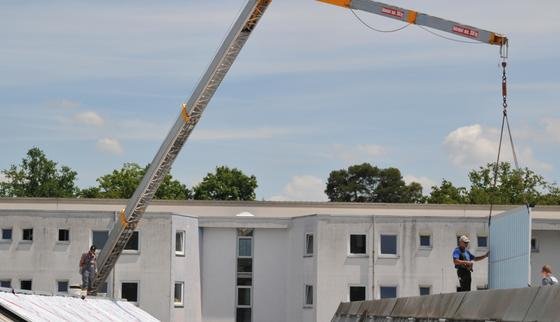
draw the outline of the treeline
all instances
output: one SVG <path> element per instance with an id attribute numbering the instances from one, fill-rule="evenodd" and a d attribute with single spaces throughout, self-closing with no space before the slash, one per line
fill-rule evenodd
<path id="1" fill-rule="evenodd" d="M 496 186 L 493 185 L 494 164 L 489 164 L 468 172 L 470 187 L 455 186 L 452 182 L 444 179 L 440 185 L 432 186 L 429 195 L 424 195 L 422 184 L 415 182 L 405 183 L 400 170 L 394 167 L 380 168 L 367 162 L 331 172 L 327 181 L 325 192 L 330 201 L 337 202 L 429 203 L 440 204 L 523 204 L 560 205 L 560 188 L 554 183 L 549 183 L 540 175 L 527 168 L 517 170 L 508 163 L 499 163 Z M 99 198 L 126 199 L 130 198 L 139 184 L 148 168 L 134 163 L 127 163 L 121 168 L 99 177 L 95 186 L 82 189 L 76 186 L 77 172 L 66 166 L 59 166 L 56 162 L 49 160 L 40 148 L 31 148 L 19 165 L 12 165 L 7 169 L 1 170 L 5 178 L 0 184 L 0 197 L 46 197 L 69 198 Z M 199 200 L 255 200 L 255 190 L 258 185 L 255 175 L 247 175 L 237 169 L 219 165 L 213 172 L 207 174 L 200 183 L 190 188 L 167 174 L 154 198 L 180 200 L 192 199 Z"/>
<path id="2" fill-rule="evenodd" d="M 77 172 L 66 166 L 58 167 L 56 162 L 49 160 L 39 148 L 33 148 L 28 151 L 26 156 L 19 165 L 12 165 L 7 169 L 1 170 L 6 179 L 0 183 L 0 196 L 5 197 L 97 198 L 126 199 L 130 198 L 139 184 L 148 168 L 134 163 L 125 163 L 121 169 L 116 169 L 111 172 L 96 179 L 97 185 L 92 187 L 81 189 L 76 186 Z M 216 168 L 214 172 L 207 174 L 200 183 L 191 188 L 175 179 L 169 173 L 164 179 L 155 195 L 155 199 L 163 199 L 184 200 L 188 199 L 205 200 L 254 200 L 256 196 L 257 180 L 255 176 L 248 176 L 238 169 L 221 166 Z"/>

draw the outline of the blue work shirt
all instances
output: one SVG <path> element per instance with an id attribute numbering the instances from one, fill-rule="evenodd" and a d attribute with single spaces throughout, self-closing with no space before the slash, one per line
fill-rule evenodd
<path id="1" fill-rule="evenodd" d="M 453 252 L 452 257 L 453 255 L 453 259 L 463 260 L 467 261 L 471 261 L 475 259 L 475 257 L 466 247 L 464 251 L 461 251 L 460 247 L 456 247 Z M 455 268 L 459 269 L 460 268 L 465 268 L 456 265 Z"/>

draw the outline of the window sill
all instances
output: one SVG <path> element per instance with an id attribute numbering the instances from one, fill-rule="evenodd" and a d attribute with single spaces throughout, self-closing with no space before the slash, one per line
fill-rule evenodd
<path id="1" fill-rule="evenodd" d="M 20 244 L 32 244 L 33 242 L 33 240 L 22 240 L 21 239 Z"/>
<path id="2" fill-rule="evenodd" d="M 70 241 L 57 241 L 56 244 L 59 245 L 70 245 Z"/>
<path id="3" fill-rule="evenodd" d="M 431 251 L 433 248 L 433 246 L 419 246 L 418 249 L 421 250 L 426 250 Z"/>
<path id="4" fill-rule="evenodd" d="M 122 254 L 127 255 L 140 255 L 140 251 L 138 250 L 124 250 L 123 249 Z"/>
<path id="5" fill-rule="evenodd" d="M 304 304 L 303 309 L 313 309 L 313 305 L 305 305 Z"/>
<path id="6" fill-rule="evenodd" d="M 184 304 L 174 304 L 174 308 L 184 308 L 185 307 Z"/>
<path id="7" fill-rule="evenodd" d="M 175 256 L 180 257 L 186 257 L 185 253 L 183 252 L 175 252 Z"/>
<path id="8" fill-rule="evenodd" d="M 351 254 L 353 253 L 349 254 L 348 253 L 347 257 L 352 258 L 366 258 L 370 256 L 367 254 Z"/>
<path id="9" fill-rule="evenodd" d="M 381 254 L 377 256 L 379 257 L 377 258 L 386 259 L 397 259 L 401 257 L 399 255 L 389 254 Z"/>
<path id="10" fill-rule="evenodd" d="M 313 257 L 313 254 L 304 254 L 303 257 L 305 258 L 309 258 Z"/>
<path id="11" fill-rule="evenodd" d="M 1 241 L 0 239 L 0 244 L 7 244 L 12 243 L 13 240 L 9 239 L 2 239 Z"/>

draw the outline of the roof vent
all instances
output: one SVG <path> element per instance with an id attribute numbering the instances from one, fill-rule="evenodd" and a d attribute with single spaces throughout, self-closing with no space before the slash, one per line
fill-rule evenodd
<path id="1" fill-rule="evenodd" d="M 254 215 L 249 212 L 245 211 L 240 213 L 239 213 L 235 216 L 238 217 L 254 217 Z"/>

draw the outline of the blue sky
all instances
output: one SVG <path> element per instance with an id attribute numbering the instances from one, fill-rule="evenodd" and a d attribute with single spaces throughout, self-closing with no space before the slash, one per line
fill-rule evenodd
<path id="1" fill-rule="evenodd" d="M 228 165 L 258 176 L 257 199 L 278 200 L 325 200 L 324 185 L 330 171 L 363 162 L 400 168 L 406 179 L 420 181 L 426 188 L 444 178 L 466 185 L 468 170 L 495 159 L 501 102 L 498 48 L 489 45 L 456 43 L 437 38 L 414 26 L 397 33 L 382 34 L 369 31 L 348 10 L 312 1 L 275 0 L 270 7 L 215 96 L 194 133 L 174 165 L 172 174 L 190 186 L 198 182 L 217 165 Z M 176 117 L 182 101 L 189 95 L 245 1 L 101 1 L 13 1 L 0 2 L 0 169 L 19 162 L 29 148 L 38 145 L 50 158 L 78 170 L 80 187 L 92 186 L 96 178 L 127 162 L 149 163 Z M 425 2 L 399 0 L 390 3 L 507 34 L 511 41 L 509 77 L 510 91 L 510 115 L 521 163 L 544 175 L 550 181 L 559 181 L 560 112 L 558 102 L 560 87 L 560 46 L 555 40 L 560 30 L 560 2 L 469 1 L 460 5 L 441 0 Z M 373 26 L 390 29 L 401 25 L 397 22 L 365 13 L 358 14 Z"/>

